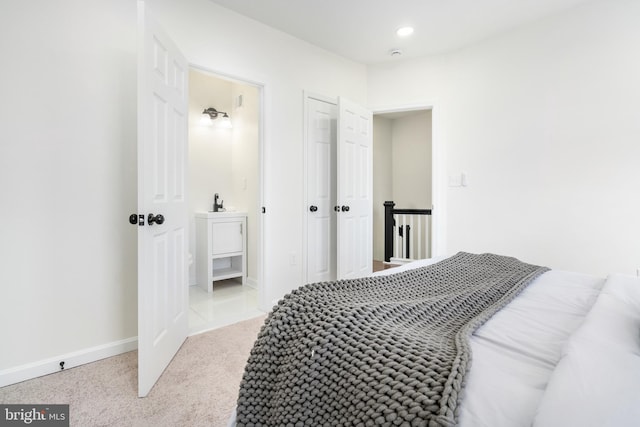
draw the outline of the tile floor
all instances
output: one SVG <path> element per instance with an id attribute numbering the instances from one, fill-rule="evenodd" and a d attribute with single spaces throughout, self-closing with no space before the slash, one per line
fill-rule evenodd
<path id="1" fill-rule="evenodd" d="M 257 290 L 247 286 L 242 286 L 240 278 L 214 282 L 213 290 L 210 294 L 198 286 L 189 286 L 189 328 L 191 334 L 202 332 L 228 325 L 266 314 L 258 308 Z"/>

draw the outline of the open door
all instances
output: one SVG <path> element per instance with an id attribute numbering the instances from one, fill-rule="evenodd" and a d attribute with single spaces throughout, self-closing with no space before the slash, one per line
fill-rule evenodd
<path id="1" fill-rule="evenodd" d="M 373 188 L 372 163 L 373 155 L 372 122 L 372 112 L 343 98 L 338 99 L 337 151 L 337 211 L 338 220 L 337 227 L 338 242 L 337 247 L 337 262 L 338 280 L 365 276 L 372 273 L 373 244 L 372 240 L 373 200 L 372 192 Z"/>
<path id="2" fill-rule="evenodd" d="M 187 207 L 186 201 L 187 121 L 188 80 L 187 63 L 184 57 L 155 21 L 150 17 L 143 1 L 138 1 L 138 20 L 139 34 L 138 57 L 138 302 L 138 385 L 140 398 L 147 395 L 186 338 L 188 332 Z"/>

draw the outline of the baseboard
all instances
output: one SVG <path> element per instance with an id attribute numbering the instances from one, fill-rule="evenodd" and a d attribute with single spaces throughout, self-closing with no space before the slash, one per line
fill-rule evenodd
<path id="1" fill-rule="evenodd" d="M 257 281 L 255 278 L 247 277 L 246 279 L 245 286 L 247 286 L 253 289 L 256 289 L 257 291 L 258 285 Z"/>
<path id="2" fill-rule="evenodd" d="M 60 362 L 64 360 L 64 370 L 89 363 L 137 349 L 138 341 L 137 337 L 132 337 L 127 339 L 106 344 L 86 349 L 31 363 L 0 371 L 0 387 L 2 387 L 46 375 L 61 371 Z"/>
<path id="3" fill-rule="evenodd" d="M 405 258 L 397 258 L 391 257 L 389 263 L 391 264 L 395 264 L 400 265 L 408 263 L 415 260 L 411 259 Z"/>

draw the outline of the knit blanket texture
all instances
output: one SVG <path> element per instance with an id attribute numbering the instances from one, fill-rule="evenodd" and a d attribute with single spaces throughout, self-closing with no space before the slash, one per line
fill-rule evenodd
<path id="1" fill-rule="evenodd" d="M 431 265 L 390 275 L 308 284 L 286 295 L 274 308 L 265 321 L 252 350 L 245 369 L 237 403 L 237 426 L 455 426 L 460 400 L 471 359 L 469 339 L 474 331 L 548 268 L 523 263 L 514 258 L 490 254 L 460 253 Z"/>

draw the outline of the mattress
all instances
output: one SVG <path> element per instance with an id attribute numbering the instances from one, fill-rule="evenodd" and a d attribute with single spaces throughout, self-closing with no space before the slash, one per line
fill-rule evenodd
<path id="1" fill-rule="evenodd" d="M 475 331 L 470 341 L 472 358 L 459 409 L 459 425 L 465 427 L 538 426 L 626 426 L 636 425 L 640 415 L 640 278 L 619 275 L 603 278 L 577 273 L 553 270 L 545 273 L 535 280 L 510 303 Z M 414 262 L 373 274 L 384 275 L 435 263 L 442 257 Z M 235 425 L 235 416 L 231 416 L 229 425 Z M 590 402 L 599 411 L 584 405 Z M 611 390 L 611 381 L 618 387 Z"/>

